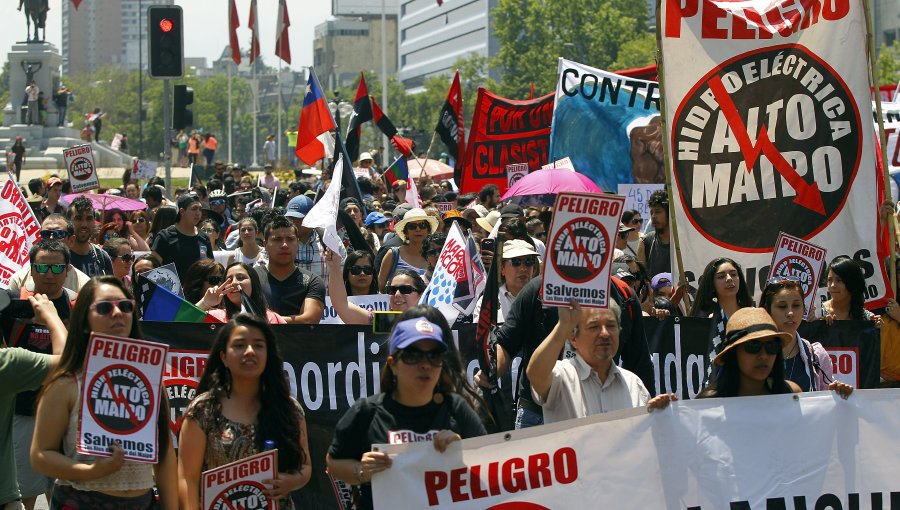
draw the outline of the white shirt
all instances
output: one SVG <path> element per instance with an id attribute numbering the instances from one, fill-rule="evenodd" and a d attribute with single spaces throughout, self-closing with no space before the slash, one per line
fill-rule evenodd
<path id="1" fill-rule="evenodd" d="M 545 424 L 618 410 L 638 407 L 646 405 L 650 398 L 649 393 L 638 376 L 631 372 L 621 368 L 612 363 L 606 381 L 602 383 L 597 373 L 577 354 L 574 358 L 557 361 L 552 371 L 550 388 L 546 400 L 542 400 L 532 387 L 532 395 L 535 402 L 542 405 Z"/>
<path id="2" fill-rule="evenodd" d="M 538 254 L 540 259 L 542 262 L 546 260 L 546 247 L 544 243 L 540 240 L 533 237 L 531 237 L 532 241 L 533 241 L 535 246 L 535 250 Z"/>

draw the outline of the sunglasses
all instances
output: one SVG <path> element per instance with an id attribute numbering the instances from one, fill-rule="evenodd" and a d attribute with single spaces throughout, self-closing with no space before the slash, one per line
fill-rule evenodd
<path id="1" fill-rule="evenodd" d="M 633 218 L 630 223 L 631 224 L 640 224 L 643 222 L 642 218 Z"/>
<path id="2" fill-rule="evenodd" d="M 420 363 L 426 359 L 433 367 L 439 367 L 443 365 L 446 355 L 446 351 L 440 349 L 428 351 L 424 351 L 412 348 L 400 350 L 397 357 L 405 364 L 410 365 L 415 365 Z"/>
<path id="3" fill-rule="evenodd" d="M 217 285 L 221 284 L 224 280 L 225 279 L 221 276 L 209 276 L 205 278 L 205 282 L 210 284 L 211 285 Z"/>
<path id="4" fill-rule="evenodd" d="M 780 276 L 773 276 L 767 280 L 766 285 L 783 285 L 790 282 L 793 283 L 799 283 L 801 279 L 797 276 Z"/>
<path id="5" fill-rule="evenodd" d="M 56 264 L 36 263 L 32 265 L 34 271 L 40 274 L 45 274 L 49 271 L 56 275 L 63 273 L 66 268 L 66 264 Z"/>
<path id="6" fill-rule="evenodd" d="M 45 230 L 40 230 L 40 237 L 45 240 L 51 240 L 64 239 L 68 236 L 68 232 L 66 230 L 58 229 L 49 229 Z"/>
<path id="7" fill-rule="evenodd" d="M 410 229 L 429 230 L 430 230 L 430 223 L 426 221 L 422 221 L 424 222 L 408 223 L 407 225 Z"/>
<path id="8" fill-rule="evenodd" d="M 534 257 L 529 257 L 525 258 L 516 258 L 508 259 L 509 263 L 514 267 L 519 267 L 524 264 L 525 266 L 530 267 L 534 266 L 537 262 Z"/>
<path id="9" fill-rule="evenodd" d="M 394 295 L 397 291 L 404 295 L 410 294 L 417 291 L 414 286 L 406 284 L 408 285 L 402 285 L 396 286 L 390 285 L 386 286 L 385 290 L 388 295 Z"/>
<path id="10" fill-rule="evenodd" d="M 129 254 L 120 255 L 116 257 L 120 259 L 124 262 L 130 262 L 134 261 L 135 257 L 133 253 L 127 253 Z"/>
<path id="11" fill-rule="evenodd" d="M 225 200 L 223 199 L 217 199 L 215 200 L 210 200 L 209 204 L 213 206 L 216 206 L 221 205 L 225 203 Z"/>
<path id="12" fill-rule="evenodd" d="M 441 249 L 431 249 L 425 252 L 426 257 L 437 256 L 441 253 Z"/>
<path id="13" fill-rule="evenodd" d="M 362 266 L 354 265 L 350 267 L 349 271 L 351 275 L 357 276 L 361 274 L 370 275 L 374 275 L 374 268 L 371 266 Z"/>
<path id="14" fill-rule="evenodd" d="M 130 299 L 124 299 L 116 301 L 99 301 L 92 304 L 90 308 L 100 315 L 109 315 L 115 307 L 122 313 L 133 313 L 135 309 L 135 301 Z"/>
<path id="15" fill-rule="evenodd" d="M 147 221 L 147 219 L 142 217 L 136 217 L 133 222 L 136 223 L 146 223 Z"/>
<path id="16" fill-rule="evenodd" d="M 216 231 L 215 229 L 210 227 L 206 227 L 206 228 L 201 229 L 201 231 L 208 234 L 215 233 L 216 233 Z"/>
<path id="17" fill-rule="evenodd" d="M 547 233 L 546 231 L 542 231 L 542 232 L 536 234 L 535 237 L 542 238 L 543 238 L 547 237 Z"/>
<path id="18" fill-rule="evenodd" d="M 776 355 L 781 349 L 781 342 L 777 341 L 769 341 L 751 340 L 742 344 L 744 351 L 749 354 L 757 354 L 764 348 L 767 355 Z"/>

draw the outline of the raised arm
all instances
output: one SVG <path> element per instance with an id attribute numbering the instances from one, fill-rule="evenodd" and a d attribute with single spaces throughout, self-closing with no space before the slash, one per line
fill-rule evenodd
<path id="1" fill-rule="evenodd" d="M 546 400 L 550 389 L 552 378 L 552 372 L 560 353 L 564 346 L 566 339 L 571 336 L 581 317 L 581 306 L 573 300 L 569 308 L 563 307 L 558 310 L 559 321 L 550 333 L 541 343 L 533 353 L 526 370 L 527 376 L 533 390 L 542 400 Z"/>

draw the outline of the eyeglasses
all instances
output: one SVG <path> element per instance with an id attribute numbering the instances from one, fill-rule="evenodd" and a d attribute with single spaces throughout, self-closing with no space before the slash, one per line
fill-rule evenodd
<path id="1" fill-rule="evenodd" d="M 394 295 L 397 291 L 404 295 L 407 295 L 417 291 L 412 285 L 401 285 L 397 286 L 389 285 L 385 288 L 387 295 Z"/>
<path id="2" fill-rule="evenodd" d="M 764 348 L 767 355 L 776 355 L 781 349 L 781 342 L 777 341 L 769 341 L 751 340 L 742 344 L 744 351 L 749 354 L 757 354 Z"/>
<path id="3" fill-rule="evenodd" d="M 202 228 L 201 231 L 208 234 L 215 233 L 216 231 L 214 228 L 210 227 L 205 227 L 207 228 Z"/>
<path id="4" fill-rule="evenodd" d="M 55 264 L 37 263 L 33 263 L 32 266 L 34 271 L 40 274 L 45 274 L 49 271 L 56 275 L 63 273 L 66 268 L 66 264 Z"/>
<path id="5" fill-rule="evenodd" d="M 66 230 L 58 229 L 47 229 L 40 231 L 40 237 L 45 240 L 51 240 L 64 239 L 68 236 L 68 232 Z"/>
<path id="6" fill-rule="evenodd" d="M 369 275 L 374 275 L 374 268 L 371 266 L 362 266 L 354 265 L 349 268 L 349 273 L 355 276 L 362 274 Z"/>
<path id="7" fill-rule="evenodd" d="M 441 249 L 431 249 L 425 252 L 426 257 L 437 256 L 441 253 Z"/>
<path id="8" fill-rule="evenodd" d="M 404 363 L 408 365 L 415 365 L 420 363 L 426 359 L 433 367 L 439 367 L 443 365 L 446 355 L 446 351 L 440 349 L 428 351 L 424 351 L 412 348 L 402 349 L 398 354 L 398 358 Z"/>
<path id="9" fill-rule="evenodd" d="M 99 301 L 92 304 L 90 308 L 100 315 L 109 315 L 115 307 L 123 314 L 133 313 L 135 308 L 135 301 L 130 299 L 124 299 L 116 301 Z"/>
<path id="10" fill-rule="evenodd" d="M 217 285 L 221 284 L 224 280 L 225 279 L 221 276 L 209 276 L 205 278 L 205 282 L 210 284 L 211 285 Z"/>
<path id="11" fill-rule="evenodd" d="M 130 262 L 134 261 L 135 257 L 133 253 L 129 253 L 115 257 L 120 259 L 124 262 Z"/>
<path id="12" fill-rule="evenodd" d="M 525 266 L 530 267 L 534 266 L 537 262 L 534 257 L 529 257 L 525 258 L 516 258 L 508 259 L 508 262 L 514 267 L 519 267 L 524 264 Z"/>
<path id="13" fill-rule="evenodd" d="M 767 280 L 766 285 L 783 285 L 790 282 L 793 283 L 798 283 L 801 281 L 799 277 L 791 275 L 787 276 L 778 275 L 772 277 Z"/>
<path id="14" fill-rule="evenodd" d="M 221 205 L 225 203 L 225 200 L 223 199 L 217 199 L 215 200 L 210 200 L 209 203 L 210 205 L 215 206 Z"/>
<path id="15" fill-rule="evenodd" d="M 429 230 L 430 230 L 430 223 L 426 221 L 421 221 L 423 222 L 409 223 L 407 225 L 410 229 Z"/>
<path id="16" fill-rule="evenodd" d="M 633 218 L 630 223 L 631 224 L 640 224 L 643 222 L 642 218 Z"/>

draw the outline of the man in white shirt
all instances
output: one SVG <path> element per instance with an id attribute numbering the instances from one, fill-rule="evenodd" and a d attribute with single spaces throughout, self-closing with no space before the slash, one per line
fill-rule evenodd
<path id="1" fill-rule="evenodd" d="M 638 375 L 616 366 L 613 360 L 619 346 L 619 334 L 621 310 L 615 301 L 610 300 L 608 309 L 583 309 L 574 300 L 569 307 L 558 308 L 559 321 L 551 332 L 537 348 L 531 358 L 526 371 L 534 400 L 543 407 L 544 424 L 617 410 L 647 405 L 650 395 Z M 573 358 L 557 360 L 568 339 L 577 353 Z"/>

